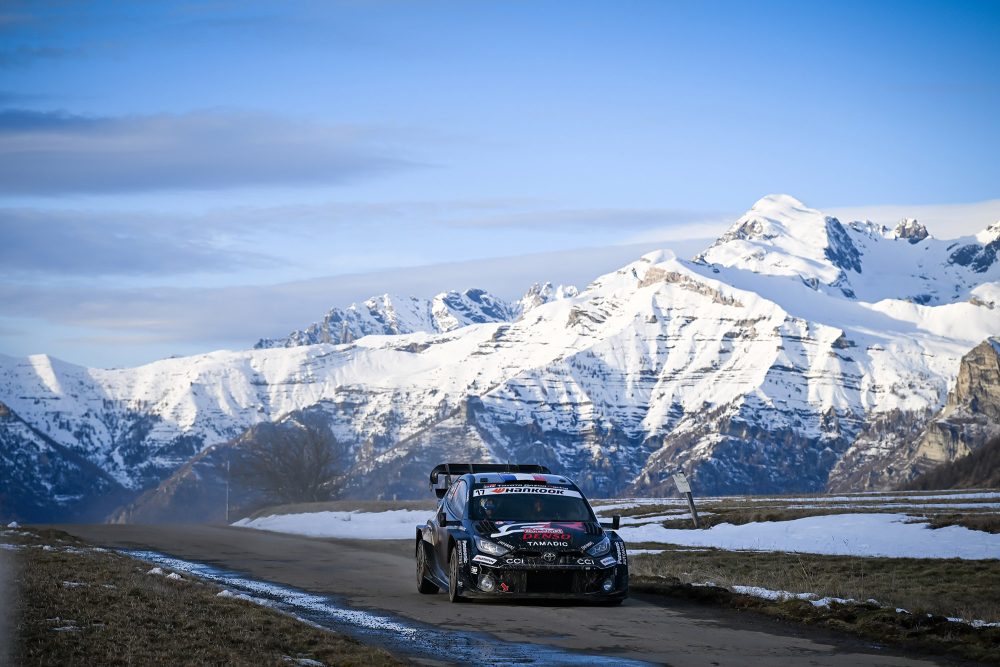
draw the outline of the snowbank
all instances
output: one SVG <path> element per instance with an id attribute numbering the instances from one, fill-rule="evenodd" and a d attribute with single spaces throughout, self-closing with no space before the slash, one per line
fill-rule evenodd
<path id="1" fill-rule="evenodd" d="M 234 526 L 288 533 L 314 537 L 324 537 L 366 539 L 414 539 L 416 526 L 425 523 L 432 513 L 425 510 L 391 510 L 377 513 L 330 511 L 296 514 L 275 515 L 253 519 L 245 519 L 235 522 Z"/>
<path id="2" fill-rule="evenodd" d="M 701 547 L 712 547 L 729 550 L 781 551 L 836 555 L 927 558 L 1000 559 L 1000 535 L 953 526 L 933 530 L 924 523 L 905 523 L 916 519 L 904 514 L 870 514 L 845 514 L 810 517 L 788 521 L 752 523 L 742 525 L 722 524 L 706 530 L 667 529 L 658 524 L 621 528 L 618 532 L 627 542 L 649 542 Z"/>

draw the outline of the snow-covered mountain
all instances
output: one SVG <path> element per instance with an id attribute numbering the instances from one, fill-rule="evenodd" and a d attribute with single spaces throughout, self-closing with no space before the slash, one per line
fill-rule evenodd
<path id="1" fill-rule="evenodd" d="M 1000 225 L 973 237 L 942 242 L 910 220 L 892 231 L 864 222 L 842 223 L 784 195 L 763 198 L 695 261 L 682 260 L 667 251 L 650 254 L 596 280 L 580 293 L 540 289 L 530 308 L 492 309 L 501 317 L 472 323 L 440 329 L 428 315 L 414 333 L 350 335 L 349 342 L 306 344 L 306 338 L 269 347 L 167 360 L 125 370 L 86 369 L 46 357 L 0 358 L 0 400 L 44 437 L 85 458 L 129 490 L 147 489 L 205 447 L 236 437 L 255 424 L 294 414 L 321 425 L 349 452 L 353 495 L 423 496 L 427 470 L 442 459 L 535 460 L 571 474 L 592 494 L 666 492 L 669 473 L 685 470 L 701 493 L 806 491 L 859 483 L 844 462 L 875 466 L 891 461 L 901 442 L 871 435 L 916 432 L 944 405 L 964 354 L 1000 329 Z M 389 322 L 370 313 L 367 303 L 315 327 L 333 335 L 344 322 Z M 398 323 L 429 311 L 388 298 Z"/>
<path id="2" fill-rule="evenodd" d="M 823 214 L 786 195 L 771 195 L 760 200 L 708 249 L 695 258 L 696 262 L 738 269 L 761 275 L 796 278 L 814 290 L 872 304 L 887 300 L 907 301 L 924 305 L 940 305 L 980 298 L 993 303 L 997 296 L 996 283 L 1000 278 L 1000 221 L 974 236 L 942 241 L 931 236 L 926 228 L 914 219 L 903 219 L 893 231 L 866 221 L 843 224 L 835 218 Z"/>
<path id="3" fill-rule="evenodd" d="M 348 343 L 367 335 L 396 335 L 420 332 L 443 333 L 473 324 L 505 322 L 513 321 L 532 308 L 550 301 L 576 295 L 577 289 L 571 286 L 554 287 L 548 283 L 534 284 L 519 301 L 511 304 L 481 289 L 469 289 L 463 292 L 452 291 L 441 293 L 428 300 L 416 297 L 402 297 L 385 294 L 371 298 L 360 304 L 352 304 L 345 308 L 332 308 L 321 321 L 279 339 L 260 339 L 254 349 L 261 349 L 325 343 L 339 344 Z"/>

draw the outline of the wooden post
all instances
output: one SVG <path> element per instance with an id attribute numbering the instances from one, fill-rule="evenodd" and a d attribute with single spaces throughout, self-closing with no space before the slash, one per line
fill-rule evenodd
<path id="1" fill-rule="evenodd" d="M 672 476 L 679 492 L 683 493 L 687 501 L 694 525 L 695 529 L 700 529 L 700 524 L 690 485 L 686 477 L 683 473 L 677 473 Z"/>

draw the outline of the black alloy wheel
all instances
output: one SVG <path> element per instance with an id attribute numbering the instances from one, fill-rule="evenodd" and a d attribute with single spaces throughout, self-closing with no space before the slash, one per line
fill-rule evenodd
<path id="1" fill-rule="evenodd" d="M 455 603 L 464 601 L 460 594 L 458 585 L 459 571 L 458 555 L 453 547 L 449 553 L 449 588 L 448 593 L 450 602 Z"/>

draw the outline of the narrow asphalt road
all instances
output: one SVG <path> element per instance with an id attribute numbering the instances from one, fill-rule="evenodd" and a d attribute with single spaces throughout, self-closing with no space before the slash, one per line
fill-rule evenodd
<path id="1" fill-rule="evenodd" d="M 621 657 L 675 666 L 787 666 L 824 665 L 845 667 L 950 664 L 936 659 L 909 657 L 856 640 L 735 611 L 642 595 L 628 600 L 619 608 L 509 602 L 449 603 L 445 594 L 421 595 L 416 592 L 411 542 L 401 541 L 376 541 L 317 539 L 230 527 L 199 525 L 80 525 L 59 527 L 94 544 L 109 547 L 149 549 L 180 558 L 240 572 L 253 578 L 287 585 L 316 593 L 341 596 L 354 607 L 385 612 L 449 630 L 484 632 L 508 642 L 538 644 L 591 654 Z"/>

